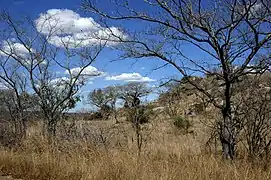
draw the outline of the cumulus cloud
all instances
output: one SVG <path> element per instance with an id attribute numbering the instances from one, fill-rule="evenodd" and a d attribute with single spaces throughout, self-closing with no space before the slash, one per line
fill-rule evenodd
<path id="1" fill-rule="evenodd" d="M 1 48 L 0 55 L 5 56 L 7 56 L 12 55 L 17 57 L 26 58 L 28 55 L 29 57 L 29 51 L 23 44 L 9 41 L 3 41 L 1 45 Z M 32 48 L 31 51 L 34 51 Z"/>
<path id="2" fill-rule="evenodd" d="M 88 80 L 89 79 L 82 77 L 80 78 L 76 81 L 76 83 L 74 78 L 63 77 L 59 77 L 51 80 L 49 85 L 53 87 L 56 91 L 60 90 L 61 91 L 69 89 L 70 85 L 74 83 L 75 82 L 75 84 L 75 85 L 79 85 L 80 86 L 85 84 Z"/>
<path id="3" fill-rule="evenodd" d="M 11 56 L 13 57 L 18 61 L 26 66 L 30 66 L 32 62 L 35 65 L 39 63 L 39 64 L 43 64 L 43 65 L 47 63 L 45 60 L 38 61 L 38 58 L 33 59 L 30 57 L 30 53 L 36 53 L 36 51 L 32 48 L 28 48 L 24 45 L 20 43 L 16 42 L 13 41 L 15 40 L 7 40 L 2 42 L 0 46 L 0 56 L 4 56 L 5 57 Z"/>
<path id="4" fill-rule="evenodd" d="M 74 82 L 76 86 L 83 86 L 87 84 L 92 84 L 91 78 L 88 76 L 79 76 L 79 78 L 77 79 L 73 77 L 59 77 L 51 80 L 49 84 L 52 87 L 57 91 L 61 91 L 66 90 L 70 88 L 70 85 L 73 85 Z"/>
<path id="5" fill-rule="evenodd" d="M 69 83 L 70 79 L 66 77 L 62 77 L 60 78 L 56 78 L 52 80 L 51 80 L 50 84 L 51 82 L 51 85 L 64 85 L 68 83 Z"/>
<path id="6" fill-rule="evenodd" d="M 256 13 L 262 10 L 263 6 L 261 3 L 256 3 L 255 5 L 251 7 L 251 11 L 255 13 Z"/>
<path id="7" fill-rule="evenodd" d="M 92 84 L 91 80 L 95 77 L 96 77 L 100 76 L 104 74 L 104 72 L 100 71 L 96 68 L 90 65 L 90 66 L 87 67 L 80 73 L 81 70 L 81 67 L 72 68 L 69 74 L 69 72 L 67 69 L 64 73 L 65 75 L 69 75 L 71 72 L 71 76 L 69 77 L 65 76 L 63 77 L 59 77 L 52 80 L 51 79 L 50 85 L 52 85 L 54 87 L 60 87 L 58 88 L 63 89 L 67 86 L 72 83 L 76 80 L 76 85 L 79 85 Z M 78 79 L 76 77 L 80 74 L 80 75 Z"/>
<path id="8" fill-rule="evenodd" d="M 148 77 L 144 77 L 138 73 L 123 73 L 119 75 L 106 77 L 106 80 L 124 81 L 129 82 L 151 82 L 155 81 L 155 80 Z"/>
<path id="9" fill-rule="evenodd" d="M 72 79 L 65 77 L 60 77 L 53 79 L 49 82 L 48 87 L 53 88 L 51 89 L 55 92 L 54 93 L 60 94 L 59 95 L 66 92 L 70 89 L 70 84 L 74 83 L 73 82 L 73 79 Z M 78 85 L 80 85 L 79 83 Z"/>
<path id="10" fill-rule="evenodd" d="M 100 71 L 96 68 L 90 65 L 91 66 L 86 67 L 81 73 L 80 76 L 91 77 L 95 76 L 99 76 L 105 73 L 101 71 Z M 80 67 L 75 67 L 77 68 L 72 68 L 70 71 L 72 76 L 78 76 L 78 75 L 80 72 L 82 68 Z M 69 74 L 69 71 L 67 70 L 66 69 L 65 74 Z"/>
<path id="11" fill-rule="evenodd" d="M 42 33 L 46 35 L 50 35 L 49 39 L 50 43 L 56 46 L 62 47 L 63 46 L 68 46 L 71 48 L 76 48 L 88 46 L 93 46 L 98 45 L 107 41 L 107 46 L 112 46 L 118 44 L 117 38 L 113 37 L 112 33 L 123 38 L 126 38 L 126 35 L 121 31 L 118 28 L 114 27 L 105 28 L 96 22 L 93 18 L 89 17 L 82 17 L 74 11 L 67 9 L 49 9 L 46 13 L 42 13 L 39 17 L 35 22 L 37 30 Z"/>

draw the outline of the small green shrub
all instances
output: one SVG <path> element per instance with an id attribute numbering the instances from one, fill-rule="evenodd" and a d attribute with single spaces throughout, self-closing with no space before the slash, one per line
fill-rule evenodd
<path id="1" fill-rule="evenodd" d="M 126 117 L 127 121 L 131 121 L 133 123 L 139 122 L 137 123 L 142 124 L 148 123 L 150 119 L 153 114 L 152 108 L 151 108 L 147 106 L 141 105 L 142 106 L 132 108 L 128 108 L 127 111 Z"/>
<path id="2" fill-rule="evenodd" d="M 192 123 L 187 119 L 181 116 L 175 116 L 173 119 L 173 125 L 177 128 L 185 132 L 186 133 L 190 132 L 189 131 L 189 127 L 190 128 L 192 127 Z"/>
<path id="3" fill-rule="evenodd" d="M 139 107 L 138 112 L 139 123 L 141 124 L 148 123 L 150 119 L 153 115 L 153 111 L 151 106 L 146 105 L 144 106 Z"/>

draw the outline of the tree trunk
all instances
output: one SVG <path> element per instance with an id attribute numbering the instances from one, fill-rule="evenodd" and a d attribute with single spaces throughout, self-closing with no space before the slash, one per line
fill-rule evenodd
<path id="1" fill-rule="evenodd" d="M 25 137 L 26 139 L 27 131 L 27 122 L 26 118 L 23 118 L 22 121 L 22 131 L 23 135 L 22 133 L 24 139 Z"/>
<path id="2" fill-rule="evenodd" d="M 47 121 L 47 134 L 49 142 L 50 143 L 52 143 L 54 138 L 55 138 L 56 134 L 57 119 L 53 118 L 49 118 Z"/>
<path id="3" fill-rule="evenodd" d="M 220 135 L 220 139 L 222 146 L 223 153 L 223 157 L 226 159 L 234 159 L 235 151 L 236 138 L 234 132 L 235 134 L 234 128 L 233 117 L 232 119 L 231 103 L 230 84 L 228 84 L 230 83 L 226 84 L 225 93 L 225 98 L 224 105 L 222 111 L 223 117 L 223 121 L 221 124 Z"/>
<path id="4" fill-rule="evenodd" d="M 19 118 L 20 133 L 22 137 L 22 138 L 26 138 L 26 134 L 27 126 L 26 122 L 27 120 L 23 111 L 21 107 L 21 110 L 19 112 L 19 116 L 18 120 Z"/>
<path id="5" fill-rule="evenodd" d="M 140 157 L 142 148 L 142 136 L 139 122 L 136 122 L 135 126 L 136 134 L 137 145 L 138 151 L 138 157 Z"/>
<path id="6" fill-rule="evenodd" d="M 114 115 L 115 123 L 118 124 L 119 123 L 118 119 L 117 112 L 115 109 L 113 113 L 114 113 Z"/>
<path id="7" fill-rule="evenodd" d="M 49 122 L 47 126 L 47 131 L 48 135 L 54 137 L 56 134 L 56 123 L 52 122 Z"/>
<path id="8" fill-rule="evenodd" d="M 223 122 L 224 121 L 222 124 L 220 136 L 220 140 L 222 145 L 223 155 L 224 158 L 227 159 L 234 159 L 235 151 L 235 138 L 233 133 L 233 127 L 231 125 L 231 118 L 227 116 L 223 118 Z"/>

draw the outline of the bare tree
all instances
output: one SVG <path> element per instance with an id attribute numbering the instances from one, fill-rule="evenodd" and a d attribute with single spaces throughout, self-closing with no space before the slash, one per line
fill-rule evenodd
<path id="1" fill-rule="evenodd" d="M 101 108 L 103 105 L 107 104 L 109 100 L 108 95 L 109 94 L 105 93 L 102 89 L 94 89 L 93 91 L 88 94 L 88 99 L 89 103 L 97 107 L 97 108 Z"/>
<path id="2" fill-rule="evenodd" d="M 104 90 L 106 94 L 108 94 L 109 101 L 108 102 L 109 105 L 113 114 L 114 118 L 116 123 L 118 123 L 118 119 L 117 106 L 117 102 L 119 98 L 120 95 L 118 86 L 109 86 L 104 89 Z"/>
<path id="3" fill-rule="evenodd" d="M 242 76 L 252 73 L 262 73 L 267 67 L 264 61 L 270 57 L 263 58 L 259 61 L 256 61 L 256 57 L 269 52 L 269 42 L 271 38 L 270 23 L 270 1 L 266 0 L 227 0 L 223 1 L 217 0 L 213 1 L 209 0 L 204 1 L 200 0 L 145 0 L 140 2 L 145 8 L 132 7 L 130 1 L 121 1 L 111 0 L 107 2 L 116 11 L 113 13 L 109 13 L 98 8 L 100 5 L 90 0 L 86 0 L 83 4 L 83 9 L 89 12 L 95 13 L 106 19 L 121 21 L 129 20 L 142 21 L 147 26 L 139 31 L 134 31 L 126 28 L 128 38 L 119 37 L 116 33 L 112 32 L 115 37 L 118 37 L 117 41 L 123 42 L 125 44 L 122 48 L 124 58 L 136 58 L 153 57 L 150 59 L 158 59 L 173 67 L 186 77 L 195 72 L 202 76 L 210 76 L 217 80 L 219 87 L 214 94 L 204 87 L 192 81 L 188 78 L 188 82 L 192 85 L 200 92 L 204 94 L 214 106 L 220 110 L 222 117 L 220 121 L 219 135 L 223 150 L 224 157 L 233 159 L 235 154 L 237 133 L 233 116 L 234 113 L 232 97 L 233 91 L 233 86 Z M 193 51 L 198 50 L 203 58 L 196 58 L 189 53 L 185 53 L 182 48 L 184 45 L 193 48 Z M 215 94 L 220 94 L 217 98 Z M 219 71 L 212 71 L 216 69 Z"/>
<path id="4" fill-rule="evenodd" d="M 183 100 L 186 92 L 182 91 L 180 82 L 167 82 L 166 84 L 162 84 L 162 86 L 166 89 L 162 91 L 159 96 L 159 104 L 163 105 L 165 108 L 165 113 L 170 117 L 176 117 L 179 113 L 180 106 L 181 100 Z"/>
<path id="5" fill-rule="evenodd" d="M 151 89 L 147 87 L 146 83 L 136 82 L 132 82 L 125 84 L 126 85 L 119 86 L 120 96 L 119 96 L 123 101 L 124 99 L 124 107 L 134 107 L 139 106 L 141 102 L 140 103 L 140 98 L 144 97 L 150 93 L 151 91 Z"/>
<path id="6" fill-rule="evenodd" d="M 89 93 L 87 98 L 88 102 L 89 103 L 95 106 L 99 109 L 99 113 L 100 113 L 103 119 L 108 119 L 110 115 L 112 110 L 113 110 L 112 104 L 108 104 L 110 103 L 112 98 L 110 94 L 104 89 L 94 89 L 93 91 Z"/>
<path id="7" fill-rule="evenodd" d="M 105 46 L 107 41 L 103 40 L 104 41 L 97 40 L 95 45 L 83 46 L 80 41 L 76 42 L 71 38 L 67 40 L 67 38 L 60 39 L 57 45 L 53 43 L 55 37 L 61 30 L 58 24 L 58 19 L 53 19 L 54 25 L 49 21 L 55 17 L 47 17 L 42 19 L 42 22 L 33 21 L 28 18 L 26 18 L 20 21 L 16 21 L 7 13 L 3 13 L 0 17 L 5 28 L 2 32 L 2 40 L 0 51 L 2 57 L 6 57 L 6 61 L 5 64 L 11 64 L 15 62 L 22 73 L 23 71 L 31 89 L 27 91 L 34 93 L 38 98 L 39 109 L 41 110 L 47 134 L 50 139 L 56 135 L 56 129 L 57 125 L 60 120 L 63 113 L 74 107 L 79 98 L 77 94 L 80 88 L 85 85 L 89 77 L 97 76 L 101 74 L 101 72 L 97 70 L 90 72 L 89 74 L 88 69 L 98 56 Z M 55 71 L 61 71 L 60 75 Z"/>
<path id="8" fill-rule="evenodd" d="M 142 128 L 141 125 L 147 122 L 148 122 L 149 115 L 146 108 L 141 102 L 140 98 L 144 97 L 151 93 L 151 89 L 147 87 L 148 86 L 144 83 L 136 82 L 132 82 L 121 86 L 119 86 L 120 92 L 120 98 L 125 101 L 124 102 L 124 107 L 126 111 L 126 119 L 131 122 L 136 134 L 136 139 L 138 151 L 138 156 L 140 156 L 142 150 L 143 140 Z"/>
<path id="9" fill-rule="evenodd" d="M 239 105 L 236 107 L 238 114 L 239 125 L 243 127 L 242 130 L 243 137 L 241 140 L 243 141 L 248 152 L 248 156 L 253 160 L 257 160 L 259 158 L 268 160 L 270 158 L 271 144 L 271 114 L 270 110 L 271 106 L 270 99 L 271 98 L 270 93 L 271 89 L 270 78 L 270 72 L 266 73 L 261 76 L 253 77 L 249 76 L 245 78 L 242 84 L 241 92 L 235 97 L 235 101 L 239 102 Z"/>
<path id="10" fill-rule="evenodd" d="M 27 113 L 31 108 L 35 108 L 34 102 L 34 98 L 27 92 L 27 88 L 29 88 L 28 83 L 26 76 L 22 70 L 19 63 L 15 61 L 11 62 L 10 57 L 1 56 L 0 63 L 0 82 L 2 86 L 0 101 L 7 114 L 7 111 L 14 125 L 15 131 L 17 138 L 21 138 L 26 136 L 26 127 L 27 129 L 26 123 L 29 113 Z"/>

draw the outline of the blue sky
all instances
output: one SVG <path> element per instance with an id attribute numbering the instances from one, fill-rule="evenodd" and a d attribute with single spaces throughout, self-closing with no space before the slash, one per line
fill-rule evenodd
<path id="1" fill-rule="evenodd" d="M 179 73 L 175 69 L 168 66 L 162 69 L 155 71 L 153 69 L 163 64 L 161 61 L 154 60 L 150 59 L 144 59 L 138 60 L 135 64 L 133 59 L 111 62 L 113 60 L 118 60 L 118 53 L 114 51 L 109 49 L 105 49 L 104 51 L 92 65 L 92 66 L 105 73 L 105 75 L 94 79 L 89 83 L 82 90 L 82 94 L 85 95 L 92 90 L 96 88 L 102 88 L 111 85 L 118 84 L 122 84 L 128 81 L 123 77 L 124 75 L 135 74 L 143 79 L 147 79 L 151 85 L 159 84 L 160 80 L 170 77 L 180 77 Z M 45 13 L 49 10 L 54 9 L 64 10 L 67 9 L 79 14 L 81 18 L 87 18 L 92 16 L 91 14 L 87 14 L 80 11 L 80 0 L 1 0 L 0 9 L 4 9 L 8 11 L 13 17 L 18 18 L 23 15 L 27 15 L 33 19 L 38 19 L 41 13 Z M 144 28 L 144 25 L 139 22 L 135 23 L 130 23 L 128 22 L 123 26 L 132 30 L 137 29 Z M 197 58 L 205 55 L 201 54 L 195 53 L 195 49 L 189 46 L 184 48 L 184 51 L 186 51 L 193 57 Z M 146 8 L 138 1 L 131 1 L 134 7 L 141 8 Z M 105 4 L 101 4 L 103 9 L 107 11 L 113 10 Z M 84 104 L 79 103 L 75 110 L 86 108 Z M 116 77 L 110 80 L 105 77 Z M 92 17 L 95 20 L 96 17 Z M 114 26 L 118 26 L 115 23 Z"/>

